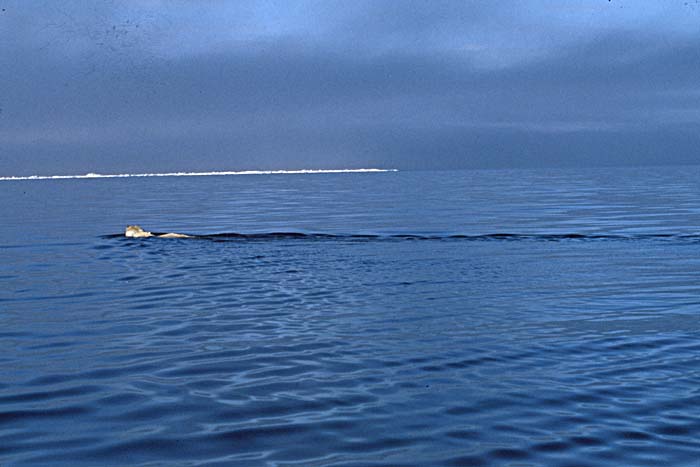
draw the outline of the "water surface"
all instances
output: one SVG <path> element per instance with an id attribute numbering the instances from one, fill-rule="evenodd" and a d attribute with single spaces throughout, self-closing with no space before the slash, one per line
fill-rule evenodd
<path id="1" fill-rule="evenodd" d="M 700 200 L 699 167 L 660 168 L 637 169 L 429 172 L 13 181 L 0 182 L 0 436 L 0 465 L 332 465 L 693 466 L 700 457 Z M 128 223 L 151 230 L 202 235 L 194 239 L 128 239 L 119 235 Z"/>

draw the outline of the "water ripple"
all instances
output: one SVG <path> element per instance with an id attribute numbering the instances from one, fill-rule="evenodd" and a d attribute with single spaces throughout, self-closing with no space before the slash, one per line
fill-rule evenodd
<path id="1" fill-rule="evenodd" d="M 33 184 L 46 191 L 21 196 L 14 183 L 5 184 L 14 201 L 0 204 L 4 219 L 16 220 L 27 211 L 37 215 L 0 229 L 0 301 L 0 465 L 154 465 L 419 466 L 426 465 L 695 466 L 700 455 L 700 304 L 697 172 L 685 170 L 613 174 L 602 172 L 416 174 L 400 173 L 375 174 L 369 183 L 361 175 L 264 178 L 228 177 L 55 181 Z M 100 236 L 134 221 L 182 232 L 232 232 L 189 239 L 128 239 L 120 235 Z M 61 189 L 69 183 L 79 184 L 73 192 Z"/>

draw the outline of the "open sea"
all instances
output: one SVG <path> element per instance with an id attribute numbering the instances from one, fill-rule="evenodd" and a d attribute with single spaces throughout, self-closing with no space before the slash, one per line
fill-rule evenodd
<path id="1" fill-rule="evenodd" d="M 0 181 L 0 466 L 562 466 L 700 466 L 700 166 L 685 167 L 243 175 Z M 147 230 L 201 235 L 190 239 L 128 239 L 122 235 L 127 224 L 138 224 Z"/>

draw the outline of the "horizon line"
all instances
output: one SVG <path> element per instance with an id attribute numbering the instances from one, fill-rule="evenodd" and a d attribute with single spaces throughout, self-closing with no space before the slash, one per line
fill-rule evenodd
<path id="1" fill-rule="evenodd" d="M 167 177 L 194 176 L 219 176 L 242 175 L 270 175 L 293 174 L 321 174 L 344 173 L 366 173 L 389 172 L 397 172 L 399 169 L 365 168 L 358 169 L 305 169 L 283 170 L 262 170 L 228 171 L 187 172 L 147 173 L 130 173 L 110 174 L 90 173 L 79 175 L 42 175 L 20 176 L 12 176 L 0 177 L 0 181 L 46 180 L 71 179 L 89 179 L 112 178 Z"/>

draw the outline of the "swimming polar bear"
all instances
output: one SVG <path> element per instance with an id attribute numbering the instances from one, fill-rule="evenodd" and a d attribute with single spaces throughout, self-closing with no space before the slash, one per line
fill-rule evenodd
<path id="1" fill-rule="evenodd" d="M 145 231 L 140 227 L 136 225 L 130 225 L 126 227 L 125 234 L 126 237 L 135 238 L 160 237 L 158 238 L 192 238 L 191 236 L 183 234 L 174 233 L 158 234 L 154 234 L 150 232 Z"/>

